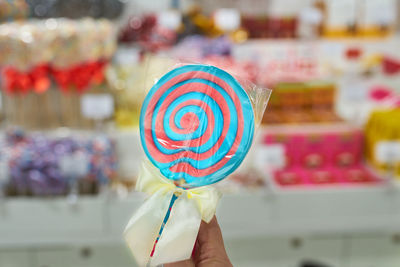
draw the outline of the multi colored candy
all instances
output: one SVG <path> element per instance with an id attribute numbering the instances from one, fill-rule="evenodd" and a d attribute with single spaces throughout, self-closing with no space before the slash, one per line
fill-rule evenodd
<path id="1" fill-rule="evenodd" d="M 45 20 L 34 20 L 22 23 L 11 22 L 0 25 L 0 50 L 5 52 L 0 54 L 0 67 L 4 67 L 0 77 L 4 82 L 3 86 L 9 94 L 26 93 L 31 90 L 37 93 L 43 93 L 51 87 L 52 80 L 64 91 L 76 89 L 80 92 L 92 86 L 100 84 L 104 81 L 104 68 L 116 49 L 116 40 L 112 23 L 106 20 L 83 19 L 79 20 L 57 19 L 52 18 Z"/>
<path id="2" fill-rule="evenodd" d="M 28 194 L 39 195 L 62 195 L 67 193 L 71 179 L 84 179 L 99 183 L 106 184 L 111 179 L 115 177 L 116 171 L 116 158 L 115 147 L 112 141 L 106 136 L 96 136 L 92 138 L 74 138 L 70 137 L 58 138 L 51 138 L 41 135 L 34 135 L 28 136 L 19 130 L 8 131 L 6 136 L 1 155 L 1 161 L 7 162 L 8 166 L 9 184 L 16 194 L 24 195 Z M 87 166 L 83 166 L 81 162 L 76 162 L 76 160 L 85 161 Z M 65 168 L 66 159 L 69 161 L 69 167 Z M 74 165 L 73 169 L 69 168 Z"/>
<path id="3" fill-rule="evenodd" d="M 175 69 L 167 73 L 152 87 L 145 100 L 142 107 L 140 122 L 140 133 L 143 148 L 151 162 L 157 167 L 166 178 L 174 180 L 182 187 L 193 187 L 211 184 L 223 179 L 238 167 L 249 150 L 254 135 L 254 114 L 250 100 L 246 92 L 236 79 L 221 69 L 207 65 L 186 65 Z"/>

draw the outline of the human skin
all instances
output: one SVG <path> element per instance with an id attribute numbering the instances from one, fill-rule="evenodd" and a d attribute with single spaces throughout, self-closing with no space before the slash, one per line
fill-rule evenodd
<path id="1" fill-rule="evenodd" d="M 201 267 L 233 267 L 229 259 L 225 249 L 221 230 L 217 221 L 215 215 L 212 220 L 208 224 L 203 221 L 201 223 L 194 250 L 191 259 L 174 263 L 164 264 L 165 267 L 194 267 L 192 266 Z"/>

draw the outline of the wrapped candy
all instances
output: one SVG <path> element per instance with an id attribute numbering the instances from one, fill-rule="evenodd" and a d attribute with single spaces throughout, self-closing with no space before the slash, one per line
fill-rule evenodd
<path id="1" fill-rule="evenodd" d="M 153 194 L 133 216 L 126 227 L 125 236 L 127 242 L 140 266 L 154 266 L 164 263 L 188 259 L 192 252 L 201 220 L 209 222 L 214 215 L 218 201 L 221 196 L 218 190 L 210 186 L 226 177 L 237 169 L 245 157 L 252 143 L 255 130 L 260 121 L 269 97 L 269 90 L 257 87 L 245 80 L 235 78 L 224 70 L 208 65 L 183 65 L 172 70 L 159 79 L 150 90 L 143 103 L 140 120 L 140 134 L 143 148 L 149 160 L 144 162 L 136 186 L 136 190 Z"/>
<path id="2" fill-rule="evenodd" d="M 52 66 L 56 69 L 62 69 L 77 65 L 83 62 L 94 62 L 109 59 L 112 55 L 116 48 L 116 38 L 113 25 L 110 21 L 102 19 L 98 20 L 91 19 L 71 20 L 62 18 L 56 19 L 52 18 L 44 20 L 31 20 L 23 23 L 11 22 L 0 25 L 0 48 L 7 53 L 1 53 L 0 58 L 0 65 L 13 67 L 20 71 L 28 71 L 38 65 L 47 64 Z"/>
<path id="3" fill-rule="evenodd" d="M 38 20 L 22 23 L 8 23 L 0 25 L 0 50 L 7 52 L 0 55 L 0 65 L 5 67 L 3 74 L 5 89 L 10 93 L 25 93 L 31 90 L 37 93 L 44 93 L 50 86 L 50 82 L 52 78 L 64 91 L 71 88 L 77 88 L 80 92 L 92 85 L 96 85 L 103 82 L 103 72 L 107 61 L 112 55 L 116 48 L 115 35 L 111 22 L 104 20 L 83 19 L 76 21 L 65 19 L 48 19 L 42 21 Z"/>
<path id="4" fill-rule="evenodd" d="M 117 165 L 117 161 L 115 151 L 115 145 L 109 138 L 102 136 L 97 136 L 89 142 L 87 146 L 89 165 L 88 170 L 89 176 L 97 180 L 101 184 L 107 184 L 116 174 Z"/>
<path id="5" fill-rule="evenodd" d="M 30 194 L 37 195 L 61 195 L 65 194 L 69 191 L 77 195 L 78 189 L 78 181 L 83 179 L 100 184 L 107 184 L 109 180 L 115 176 L 116 170 L 116 156 L 114 143 L 107 136 L 97 136 L 90 138 L 74 138 L 70 137 L 56 138 L 51 138 L 41 135 L 26 136 L 21 130 L 12 130 L 7 133 L 3 152 L 0 159 L 0 165 L 3 160 L 8 164 L 8 173 L 10 177 L 11 186 L 15 189 L 16 193 L 22 195 Z"/>
<path id="6" fill-rule="evenodd" d="M 79 99 L 81 94 L 90 89 L 103 84 L 105 68 L 116 47 L 116 41 L 113 24 L 107 20 L 82 19 L 77 21 L 62 18 L 56 19 L 52 18 L 44 20 L 32 20 L 21 23 L 6 23 L 0 25 L 0 50 L 6 53 L 0 53 L 0 58 L 2 89 L 8 94 L 2 95 L 5 99 L 5 112 L 9 123 L 29 128 L 51 128 L 59 126 L 78 127 L 90 127 L 90 123 L 79 113 L 80 107 Z M 60 89 L 63 95 L 56 89 Z"/>
<path id="7" fill-rule="evenodd" d="M 26 194 L 31 193 L 34 195 L 59 195 L 65 193 L 67 188 L 64 180 L 58 168 L 56 156 L 51 149 L 51 144 L 48 139 L 41 137 L 35 137 L 27 145 L 20 148 L 10 159 L 10 172 L 12 181 L 20 194 Z"/>

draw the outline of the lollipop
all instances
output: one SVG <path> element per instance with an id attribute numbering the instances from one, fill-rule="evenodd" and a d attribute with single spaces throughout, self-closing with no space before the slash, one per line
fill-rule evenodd
<path id="1" fill-rule="evenodd" d="M 210 222 L 215 213 L 221 194 L 217 189 L 209 185 L 217 182 L 233 172 L 242 162 L 252 143 L 257 118 L 261 118 L 269 95 L 269 91 L 244 83 L 246 91 L 236 79 L 226 72 L 216 67 L 208 65 L 185 65 L 169 72 L 159 79 L 150 90 L 143 103 L 140 118 L 140 135 L 143 148 L 149 160 L 144 161 L 136 183 L 136 190 L 152 195 L 131 218 L 125 230 L 125 238 L 139 266 L 155 266 L 168 262 L 176 262 L 190 258 L 198 233 L 201 221 Z"/>
<path id="2" fill-rule="evenodd" d="M 252 142 L 254 131 L 254 114 L 251 102 L 246 92 L 236 79 L 226 72 L 216 67 L 205 65 L 186 65 L 167 72 L 151 89 L 143 103 L 140 120 L 140 133 L 143 148 L 149 159 L 161 172 L 167 178 L 175 181 L 179 186 L 190 188 L 212 184 L 224 178 L 235 170 L 240 164 L 246 155 Z"/>

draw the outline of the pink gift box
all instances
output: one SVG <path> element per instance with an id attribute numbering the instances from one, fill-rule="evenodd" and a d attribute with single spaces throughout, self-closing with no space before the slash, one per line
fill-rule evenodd
<path id="1" fill-rule="evenodd" d="M 300 159 L 302 167 L 309 169 L 321 168 L 329 166 L 329 161 L 330 157 L 331 149 L 328 137 L 325 133 L 314 133 L 310 134 L 302 134 L 302 140 L 298 143 L 294 145 L 300 150 Z"/>
<path id="2" fill-rule="evenodd" d="M 363 139 L 363 133 L 358 129 L 339 124 L 338 127 L 333 126 L 329 127 L 312 127 L 308 126 L 308 131 L 306 127 L 278 127 L 271 130 L 267 130 L 267 134 L 264 137 L 263 143 L 267 145 L 270 144 L 280 144 L 284 146 L 286 153 L 286 168 L 302 167 L 307 169 L 326 168 L 332 166 L 346 167 L 358 165 L 362 161 Z"/>
<path id="3" fill-rule="evenodd" d="M 332 133 L 328 134 L 328 138 L 329 148 L 331 156 L 330 160 L 331 164 L 340 167 L 345 167 L 354 166 L 358 164 L 362 161 L 363 139 L 363 133 L 359 130 L 353 130 L 349 131 Z"/>
<path id="4" fill-rule="evenodd" d="M 286 166 L 281 169 L 272 171 L 275 183 L 283 187 L 291 187 L 306 186 L 313 187 L 317 186 L 354 185 L 369 184 L 382 181 L 362 164 L 363 144 L 363 134 L 361 130 L 345 124 L 339 124 L 328 126 L 314 126 L 310 125 L 300 126 L 284 126 L 271 128 L 267 128 L 263 141 L 267 145 L 273 145 L 280 144 L 285 148 Z"/>

